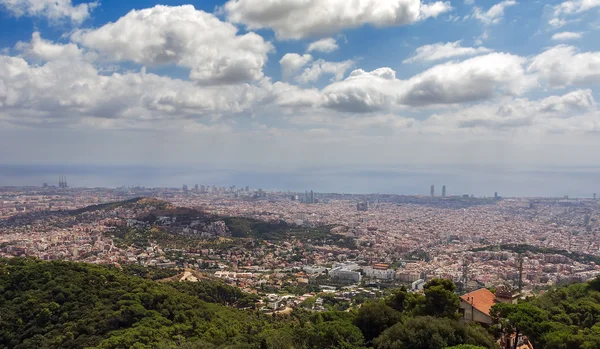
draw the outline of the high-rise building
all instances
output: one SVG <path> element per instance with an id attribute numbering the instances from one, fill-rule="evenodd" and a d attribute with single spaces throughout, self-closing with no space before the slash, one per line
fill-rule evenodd
<path id="1" fill-rule="evenodd" d="M 357 203 L 357 211 L 363 211 L 361 212 L 368 211 L 368 202 L 366 201 L 362 201 Z"/>
<path id="2" fill-rule="evenodd" d="M 443 185 L 442 190 L 442 197 L 446 197 L 446 185 Z"/>
<path id="3" fill-rule="evenodd" d="M 315 200 L 314 193 L 311 189 L 310 194 L 310 203 L 313 204 L 315 203 Z"/>
<path id="4" fill-rule="evenodd" d="M 185 183 L 182 187 L 182 191 L 185 193 L 188 193 L 188 187 Z"/>
<path id="5" fill-rule="evenodd" d="M 495 192 L 494 194 L 494 198 L 497 199 L 498 199 L 498 192 Z"/>
<path id="6" fill-rule="evenodd" d="M 431 185 L 430 189 L 430 193 L 431 197 L 434 197 L 435 195 L 435 186 L 433 185 Z"/>
<path id="7" fill-rule="evenodd" d="M 246 186 L 245 188 L 245 192 L 249 192 L 249 186 Z"/>
<path id="8" fill-rule="evenodd" d="M 45 188 L 49 187 L 48 186 L 48 184 L 47 183 L 43 183 L 42 187 Z"/>
<path id="9" fill-rule="evenodd" d="M 596 200 L 596 193 L 593 193 L 593 200 Z"/>
<path id="10" fill-rule="evenodd" d="M 197 183 L 194 187 L 194 192 L 198 193 L 199 191 L 199 187 Z"/>

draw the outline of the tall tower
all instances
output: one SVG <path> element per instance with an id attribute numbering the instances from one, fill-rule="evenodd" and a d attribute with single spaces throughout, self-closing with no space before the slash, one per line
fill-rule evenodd
<path id="1" fill-rule="evenodd" d="M 446 197 L 446 185 L 443 185 L 442 190 L 442 197 Z"/>
<path id="2" fill-rule="evenodd" d="M 468 276 L 469 268 L 469 264 L 466 258 L 463 259 L 462 272 L 462 276 L 461 278 L 463 290 L 461 291 L 466 292 L 468 288 L 468 285 L 467 287 L 469 280 Z"/>
<path id="3" fill-rule="evenodd" d="M 434 197 L 435 195 L 435 186 L 433 185 L 431 185 L 430 189 L 430 193 L 431 197 Z"/>
<path id="4" fill-rule="evenodd" d="M 519 292 L 521 295 L 523 284 L 523 257 L 520 253 L 518 256 L 518 278 L 519 276 L 518 285 Z"/>
<path id="5" fill-rule="evenodd" d="M 596 200 L 596 193 L 593 193 L 593 200 Z"/>

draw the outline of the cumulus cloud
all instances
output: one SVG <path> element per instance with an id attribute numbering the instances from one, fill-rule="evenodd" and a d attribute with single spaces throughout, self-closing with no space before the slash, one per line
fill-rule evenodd
<path id="1" fill-rule="evenodd" d="M 330 53 L 337 50 L 339 47 L 335 39 L 333 38 L 326 38 L 310 43 L 307 49 L 307 52 L 317 51 L 319 52 Z"/>
<path id="2" fill-rule="evenodd" d="M 91 119 L 120 120 L 126 124 L 136 125 L 157 120 L 172 120 L 193 119 L 231 115 L 244 112 L 249 113 L 266 100 L 277 100 L 281 89 L 275 89 L 268 79 L 262 79 L 255 84 L 202 86 L 192 82 L 148 73 L 143 69 L 139 72 L 103 74 L 70 44 L 62 45 L 48 42 L 35 33 L 30 43 L 23 43 L 19 45 L 27 57 L 48 59 L 43 65 L 30 63 L 23 57 L 0 56 L 0 119 L 21 123 L 61 122 L 73 124 Z"/>
<path id="3" fill-rule="evenodd" d="M 505 10 L 508 7 L 514 6 L 518 4 L 518 2 L 513 0 L 506 0 L 492 6 L 488 11 L 484 11 L 478 7 L 474 7 L 473 18 L 477 19 L 482 22 L 489 25 L 494 24 L 498 24 L 503 18 Z"/>
<path id="4" fill-rule="evenodd" d="M 600 7 L 600 0 L 568 0 L 570 1 L 565 1 L 559 4 L 554 7 L 554 13 L 555 17 L 563 15 L 570 15 L 582 13 L 598 7 Z"/>
<path id="5" fill-rule="evenodd" d="M 566 25 L 567 23 L 567 21 L 563 19 L 556 18 L 552 18 L 548 23 L 549 23 L 549 25 L 556 29 L 560 28 Z"/>
<path id="6" fill-rule="evenodd" d="M 579 39 L 582 37 L 583 33 L 579 32 L 559 32 L 561 33 L 556 33 L 552 36 L 552 40 L 558 41 L 562 41 Z"/>
<path id="7" fill-rule="evenodd" d="M 521 57 L 504 53 L 492 53 L 477 57 L 460 62 L 451 62 L 435 66 L 407 80 L 396 79 L 395 71 L 389 68 L 381 68 L 371 72 L 356 70 L 345 80 L 329 85 L 323 90 L 325 106 L 339 111 L 369 112 L 401 106 L 426 106 L 472 102 L 486 99 L 501 95 L 519 95 L 533 87 L 535 83 L 533 77 L 526 75 L 523 65 L 526 60 Z"/>
<path id="8" fill-rule="evenodd" d="M 471 56 L 491 52 L 490 49 L 483 47 L 478 47 L 474 48 L 470 47 L 460 47 L 461 40 L 458 41 L 445 43 L 441 42 L 422 46 L 416 49 L 415 54 L 411 57 L 403 61 L 403 64 L 424 61 L 434 61 L 463 56 Z"/>
<path id="9" fill-rule="evenodd" d="M 90 15 L 91 11 L 98 6 L 98 2 L 82 3 L 74 6 L 71 0 L 0 0 L 0 5 L 8 10 L 8 12 L 17 17 L 25 16 L 36 17 L 45 17 L 51 22 L 59 22 L 65 19 L 69 20 L 74 24 L 78 25 L 85 21 Z"/>
<path id="10" fill-rule="evenodd" d="M 577 90 L 564 95 L 552 96 L 538 100 L 530 100 L 523 98 L 510 99 L 499 102 L 482 103 L 465 108 L 435 114 L 421 124 L 422 131 L 449 131 L 459 129 L 472 129 L 509 130 L 528 128 L 535 131 L 546 131 L 557 132 L 557 126 L 563 127 L 567 125 L 571 126 L 580 125 L 580 116 L 586 116 L 596 112 L 596 103 L 590 90 Z M 566 123 L 561 121 L 566 119 L 574 120 Z"/>
<path id="11" fill-rule="evenodd" d="M 305 84 L 318 81 L 322 75 L 333 75 L 332 81 L 337 81 L 342 80 L 344 76 L 346 71 L 352 67 L 356 63 L 352 60 L 348 60 L 341 62 L 330 62 L 320 59 L 314 62 L 313 62 L 311 66 L 304 69 L 303 73 L 295 79 L 300 82 Z"/>
<path id="12" fill-rule="evenodd" d="M 33 32 L 31 42 L 18 42 L 15 47 L 18 50 L 22 52 L 27 57 L 44 61 L 48 61 L 60 59 L 80 58 L 83 54 L 83 51 L 76 44 L 70 43 L 63 45 L 59 45 L 43 39 L 39 32 Z"/>
<path id="13" fill-rule="evenodd" d="M 222 22 L 212 14 L 197 10 L 191 5 L 172 7 L 159 5 L 153 8 L 132 11 L 120 19 L 93 30 L 78 30 L 72 36 L 72 40 L 88 48 L 96 51 L 107 59 L 114 61 L 129 61 L 146 65 L 156 65 L 175 64 L 190 69 L 190 79 L 205 84 L 229 84 L 262 79 L 264 75 L 262 70 L 267 60 L 267 54 L 274 49 L 271 43 L 267 42 L 260 36 L 252 32 L 242 35 L 237 35 L 238 29 L 231 24 Z"/>
<path id="14" fill-rule="evenodd" d="M 579 53 L 575 47 L 566 45 L 559 45 L 548 49 L 534 57 L 527 71 L 538 75 L 540 81 L 551 87 L 564 87 L 570 85 L 579 85 L 600 82 L 600 52 L 587 52 Z"/>
<path id="15" fill-rule="evenodd" d="M 289 79 L 294 75 L 307 64 L 312 61 L 313 57 L 309 54 L 300 55 L 296 53 L 286 53 L 280 61 L 280 65 L 282 70 L 282 75 L 284 79 Z"/>
<path id="16" fill-rule="evenodd" d="M 272 28 L 278 37 L 284 39 L 298 39 L 317 36 L 326 36 L 350 28 L 356 28 L 365 25 L 372 25 L 378 27 L 406 25 L 450 11 L 452 8 L 449 1 L 445 2 L 422 3 L 421 0 L 369 0 L 357 2 L 342 0 L 322 0 L 318 1 L 304 0 L 230 0 L 219 10 L 226 14 L 229 21 L 246 25 L 251 30 L 265 28 Z"/>

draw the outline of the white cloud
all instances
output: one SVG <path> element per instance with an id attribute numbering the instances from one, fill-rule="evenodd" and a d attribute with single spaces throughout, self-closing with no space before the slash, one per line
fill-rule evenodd
<path id="1" fill-rule="evenodd" d="M 226 13 L 229 22 L 245 24 L 250 30 L 265 28 L 272 28 L 278 37 L 284 39 L 298 39 L 316 36 L 326 36 L 350 28 L 356 28 L 365 25 L 372 25 L 378 27 L 406 25 L 447 12 L 452 9 L 450 2 L 436 2 L 423 4 L 420 0 L 367 0 L 356 2 L 344 0 L 321 0 L 317 1 L 307 0 L 230 0 L 219 10 Z"/>
<path id="2" fill-rule="evenodd" d="M 544 99 L 539 103 L 538 111 L 543 112 L 550 112 L 563 113 L 572 111 L 593 109 L 596 105 L 592 90 L 588 89 L 583 90 L 577 90 L 566 94 L 562 96 L 551 96 Z"/>
<path id="3" fill-rule="evenodd" d="M 295 79 L 300 82 L 305 84 L 318 81 L 321 76 L 330 74 L 333 75 L 332 81 L 338 81 L 343 79 L 345 72 L 352 67 L 356 63 L 352 60 L 348 60 L 341 62 L 330 62 L 320 59 L 312 63 L 310 67 L 305 68 L 304 72 Z"/>
<path id="4" fill-rule="evenodd" d="M 556 33 L 552 36 L 552 40 L 558 41 L 562 41 L 579 39 L 582 37 L 583 33 L 579 32 L 559 32 L 561 33 Z"/>
<path id="5" fill-rule="evenodd" d="M 513 0 L 506 0 L 492 6 L 489 10 L 485 12 L 478 7 L 475 7 L 473 13 L 473 18 L 477 19 L 486 24 L 498 24 L 503 18 L 505 10 L 508 7 L 514 6 L 518 4 L 518 2 Z"/>
<path id="6" fill-rule="evenodd" d="M 307 49 L 307 52 L 317 51 L 319 52 L 330 53 L 337 50 L 339 47 L 335 39 L 333 38 L 326 38 L 310 43 Z"/>
<path id="7" fill-rule="evenodd" d="M 146 65 L 176 64 L 180 66 L 190 68 L 190 79 L 206 84 L 227 84 L 261 79 L 264 75 L 262 69 L 267 60 L 267 54 L 274 49 L 270 42 L 265 42 L 262 37 L 252 32 L 242 35 L 237 35 L 238 28 L 230 24 L 222 22 L 214 15 L 194 9 L 191 5 L 172 7 L 159 5 L 153 8 L 132 11 L 115 22 L 107 24 L 95 30 L 78 30 L 72 36 L 72 40 L 90 49 L 95 50 L 108 59 L 114 61 L 129 61 Z"/>
<path id="8" fill-rule="evenodd" d="M 461 40 L 458 41 L 445 43 L 440 42 L 433 44 L 421 46 L 415 50 L 415 54 L 411 57 L 403 61 L 403 63 L 410 63 L 424 61 L 435 61 L 449 58 L 465 56 L 471 56 L 491 52 L 490 49 L 483 47 L 471 48 L 473 47 L 460 47 Z"/>
<path id="9" fill-rule="evenodd" d="M 482 103 L 468 107 L 435 114 L 421 124 L 422 132 L 449 132 L 460 129 L 479 129 L 502 130 L 528 129 L 533 132 L 546 131 L 555 132 L 568 125 L 579 131 L 588 131 L 578 127 L 581 123 L 578 117 L 596 112 L 596 103 L 590 90 L 577 90 L 561 96 L 552 96 L 539 100 L 532 101 L 524 98 L 510 99 L 499 102 Z M 571 119 L 568 123 L 557 121 Z"/>
<path id="10" fill-rule="evenodd" d="M 552 87 L 565 87 L 571 85 L 577 85 L 595 83 L 600 82 L 600 52 L 590 52 L 578 53 L 576 48 L 572 46 L 563 45 L 559 45 L 549 49 L 534 57 L 528 68 L 528 72 L 537 74 L 540 81 Z"/>
<path id="11" fill-rule="evenodd" d="M 521 57 L 503 53 L 493 53 L 482 56 L 476 57 L 460 62 L 451 62 L 435 66 L 407 80 L 396 79 L 395 71 L 389 68 L 381 68 L 371 72 L 356 70 L 345 80 L 329 85 L 323 90 L 325 106 L 339 111 L 360 112 L 369 112 L 403 106 L 427 106 L 473 102 L 503 95 L 519 95 L 533 87 L 536 83 L 534 78 L 526 75 L 523 66 L 526 60 Z"/>
<path id="12" fill-rule="evenodd" d="M 15 47 L 18 50 L 22 52 L 28 57 L 45 61 L 55 60 L 60 59 L 79 58 L 83 55 L 83 51 L 75 44 L 71 43 L 64 45 L 58 45 L 46 40 L 44 40 L 39 32 L 33 32 L 31 42 L 18 42 Z"/>
<path id="13" fill-rule="evenodd" d="M 428 18 L 437 18 L 441 14 L 451 11 L 452 7 L 449 1 L 445 2 L 438 1 L 433 3 L 425 3 L 421 5 L 421 9 L 419 19 L 424 20 Z"/>
<path id="14" fill-rule="evenodd" d="M 47 60 L 43 65 L 31 64 L 21 57 L 0 56 L 0 120 L 24 124 L 63 123 L 67 125 L 88 122 L 92 119 L 119 120 L 119 125 L 137 127 L 142 124 L 165 121 L 189 120 L 241 113 L 253 113 L 253 108 L 259 108 L 267 101 L 278 100 L 278 94 L 285 85 L 281 83 L 277 89 L 266 78 L 254 84 L 200 86 L 194 82 L 181 80 L 150 74 L 145 71 L 104 75 L 84 55 L 80 55 L 73 44 L 61 45 L 47 42 L 34 33 L 31 43 L 18 45 L 28 57 Z"/>
<path id="15" fill-rule="evenodd" d="M 566 25 L 567 23 L 567 21 L 563 19 L 556 18 L 552 18 L 549 22 L 549 23 L 553 28 L 557 29 L 562 27 Z"/>
<path id="16" fill-rule="evenodd" d="M 282 75 L 285 80 L 290 78 L 307 64 L 312 61 L 313 57 L 309 54 L 300 55 L 296 53 L 286 53 L 282 58 L 279 63 L 280 63 L 282 71 Z"/>
<path id="17" fill-rule="evenodd" d="M 487 31 L 484 31 L 479 37 L 475 37 L 474 40 L 475 45 L 478 46 L 483 45 L 483 44 L 489 37 L 489 35 Z"/>
<path id="18" fill-rule="evenodd" d="M 565 1 L 555 6 L 554 11 L 554 16 L 557 17 L 563 15 L 570 15 L 582 13 L 600 6 L 600 0 L 571 0 L 569 1 Z"/>
<path id="19" fill-rule="evenodd" d="M 46 17 L 51 22 L 58 22 L 64 19 L 68 19 L 74 24 L 78 25 L 87 19 L 94 8 L 98 6 L 98 2 L 82 3 L 74 6 L 71 0 L 0 0 L 0 5 L 6 8 L 8 12 L 17 17 L 25 16 L 38 17 Z"/>

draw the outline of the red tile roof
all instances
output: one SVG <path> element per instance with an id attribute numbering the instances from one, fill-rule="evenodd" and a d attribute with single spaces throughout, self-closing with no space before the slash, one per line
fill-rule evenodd
<path id="1" fill-rule="evenodd" d="M 483 288 L 478 290 L 468 293 L 460 297 L 461 299 L 469 304 L 472 304 L 474 308 L 483 313 L 489 316 L 491 307 L 496 303 L 494 294 L 486 288 Z"/>

